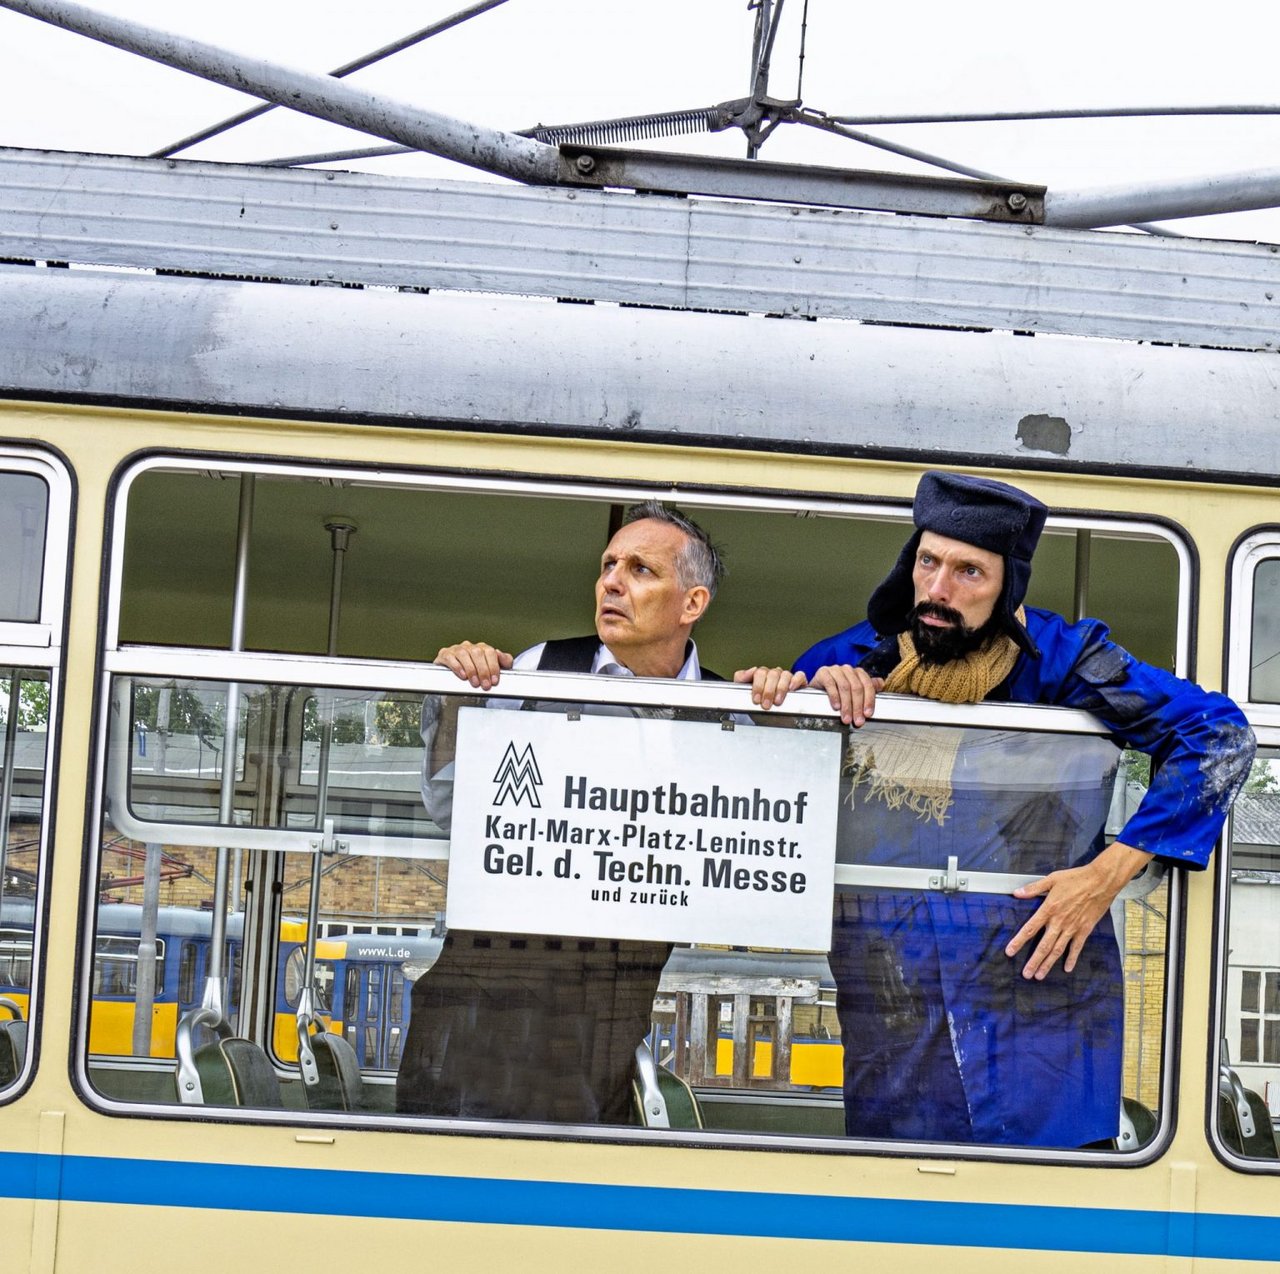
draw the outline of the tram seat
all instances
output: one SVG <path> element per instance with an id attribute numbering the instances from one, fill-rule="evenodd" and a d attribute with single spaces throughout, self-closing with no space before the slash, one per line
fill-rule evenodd
<path id="1" fill-rule="evenodd" d="M 354 1111 L 363 1107 L 363 1086 L 359 1062 L 353 1047 L 343 1036 L 321 1029 L 309 1038 L 318 1076 L 318 1083 L 303 1085 L 308 1107 L 314 1110 Z"/>
<path id="2" fill-rule="evenodd" d="M 1085 1149 L 1117 1150 L 1131 1152 L 1141 1149 L 1153 1139 L 1158 1126 L 1158 1119 L 1150 1109 L 1135 1099 L 1123 1097 L 1118 1132 L 1115 1137 L 1088 1144 Z"/>
<path id="3" fill-rule="evenodd" d="M 1158 1126 L 1158 1120 L 1153 1111 L 1135 1099 L 1123 1097 L 1119 1132 L 1112 1144 L 1118 1150 L 1131 1152 L 1141 1149 L 1153 1139 Z"/>
<path id="4" fill-rule="evenodd" d="M 1280 1151 L 1267 1104 L 1259 1094 L 1245 1088 L 1234 1070 L 1227 1063 L 1220 1066 L 1218 1106 L 1219 1121 L 1222 1137 L 1228 1148 L 1245 1157 L 1271 1159 L 1280 1158 Z"/>
<path id="5" fill-rule="evenodd" d="M 665 1067 L 656 1064 L 646 1042 L 636 1049 L 636 1073 L 632 1083 L 635 1109 L 641 1126 L 679 1129 L 702 1129 L 704 1125 L 697 1097 L 688 1084 Z"/>
<path id="6" fill-rule="evenodd" d="M 20 1019 L 15 1019 L 0 1021 L 0 1087 L 4 1087 L 14 1082 L 21 1072 L 24 1063 L 27 1039 L 27 1023 Z"/>
<path id="7" fill-rule="evenodd" d="M 200 1008 L 184 1016 L 178 1024 L 177 1041 L 178 1067 L 174 1075 L 180 1103 L 264 1109 L 283 1109 L 284 1102 L 278 1077 L 263 1049 L 253 1041 L 232 1035 L 229 1027 L 214 1010 Z M 198 1030 L 213 1034 L 213 1039 L 196 1048 L 193 1037 Z"/>

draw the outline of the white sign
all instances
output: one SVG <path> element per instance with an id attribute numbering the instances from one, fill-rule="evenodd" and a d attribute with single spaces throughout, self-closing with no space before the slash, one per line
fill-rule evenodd
<path id="1" fill-rule="evenodd" d="M 830 945 L 841 734 L 744 725 L 730 731 L 715 723 L 462 708 L 458 720 L 447 909 L 450 927 L 505 932 L 766 946 L 825 951 Z"/>

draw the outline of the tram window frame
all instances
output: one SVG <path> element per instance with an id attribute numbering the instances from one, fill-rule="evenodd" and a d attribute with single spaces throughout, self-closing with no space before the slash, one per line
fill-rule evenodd
<path id="1" fill-rule="evenodd" d="M 123 471 L 115 485 L 104 662 L 105 675 L 138 670 L 151 658 L 157 676 L 181 670 L 214 667 L 207 647 L 163 648 L 126 644 L 119 641 L 125 533 L 130 485 L 140 474 L 157 468 L 207 474 L 211 469 L 230 477 L 250 473 L 391 486 L 409 486 L 459 492 L 481 491 L 521 499 L 547 497 L 617 505 L 651 497 L 653 490 L 619 484 L 549 482 L 538 478 L 491 478 L 403 472 L 389 479 L 385 470 L 375 475 L 352 466 L 349 470 L 320 469 L 301 463 L 153 456 Z M 1174 550 L 1176 573 L 1176 630 L 1171 634 L 1176 672 L 1188 673 L 1191 602 L 1194 568 L 1192 551 L 1180 532 L 1156 520 L 1104 514 L 1049 518 L 1050 530 L 1094 531 L 1148 541 L 1160 541 Z M 681 505 L 697 516 L 700 509 L 724 509 L 852 519 L 869 518 L 909 526 L 909 510 L 905 502 L 768 496 L 691 490 L 677 496 Z M 329 685 L 359 685 L 337 676 L 347 663 L 342 659 L 315 655 L 286 656 L 281 663 L 319 671 L 314 679 Z M 1164 1070 L 1162 1108 L 1172 1111 L 1169 1067 L 1176 970 L 1171 968 L 1168 977 L 1169 996 L 1161 1042 Z M 1072 1151 L 1050 1153 L 1010 1148 L 1011 1157 L 1043 1157 L 1071 1162 Z M 219 653 L 219 658 L 247 668 L 256 656 Z M 523 1136 L 524 1126 L 514 1125 L 504 1131 Z M 1161 1151 L 1163 1137 L 1157 1137 L 1150 1154 Z M 964 1147 L 948 1147 L 948 1153 L 966 1154 Z M 989 1157 L 993 1148 L 984 1146 L 978 1153 Z M 1085 1161 L 1098 1162 L 1091 1153 Z M 1178 949 L 1171 940 L 1170 954 Z"/>
<path id="2" fill-rule="evenodd" d="M 48 861 L 53 831 L 56 778 L 54 768 L 61 717 L 62 667 L 70 573 L 71 538 L 75 511 L 75 479 L 64 460 L 48 449 L 0 442 L 0 473 L 39 481 L 45 496 L 40 526 L 23 526 L 21 535 L 35 537 L 40 545 L 28 555 L 39 563 L 34 612 L 30 618 L 12 617 L 0 620 L 0 681 L 33 681 L 45 687 L 32 710 L 43 719 L 43 754 L 38 765 L 29 769 L 40 776 L 34 865 L 22 868 L 30 890 L 20 898 L 0 888 L 0 899 L 8 893 L 7 912 L 16 913 L 19 901 L 30 905 L 31 949 L 25 993 L 28 1044 L 18 1072 L 0 1092 L 0 1106 L 16 1098 L 26 1089 L 34 1073 L 42 1014 L 45 951 L 47 938 Z M 6 825 L 0 856 L 0 872 L 8 883 L 9 829 Z M 24 731 L 23 715 L 31 712 L 20 704 L 15 729 Z M 6 702 L 0 740 L 6 735 L 8 714 Z"/>
<path id="3" fill-rule="evenodd" d="M 1280 1175 L 1280 1157 L 1272 1159 L 1244 1153 L 1238 1129 L 1225 1129 L 1220 1087 L 1237 1066 L 1262 1067 L 1269 1063 L 1249 1061 L 1230 1048 L 1231 1014 L 1241 1018 L 1241 972 L 1266 968 L 1260 952 L 1237 950 L 1245 934 L 1233 931 L 1235 892 L 1250 875 L 1267 874 L 1257 853 L 1242 850 L 1254 841 L 1237 840 L 1237 831 L 1244 835 L 1245 817 L 1238 802 L 1230 817 L 1216 867 L 1215 902 L 1218 921 L 1213 967 L 1209 1085 L 1206 1095 L 1206 1125 L 1215 1154 L 1230 1167 L 1244 1173 Z M 1258 569 L 1273 562 L 1280 570 L 1280 525 L 1257 526 L 1239 537 L 1230 556 L 1228 604 L 1226 611 L 1226 691 L 1244 711 L 1258 738 L 1259 756 L 1254 772 L 1263 763 L 1280 768 L 1280 699 L 1254 699 L 1254 653 L 1259 615 Z M 1236 1076 L 1248 1093 L 1254 1076 Z"/>

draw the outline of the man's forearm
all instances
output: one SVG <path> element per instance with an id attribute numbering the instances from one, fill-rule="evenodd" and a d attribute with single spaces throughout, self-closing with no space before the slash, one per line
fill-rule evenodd
<path id="1" fill-rule="evenodd" d="M 1099 890 L 1105 890 L 1112 902 L 1123 888 L 1141 872 L 1154 858 L 1153 854 L 1129 846 L 1119 841 L 1115 841 L 1098 855 L 1088 866 L 1097 878 Z"/>

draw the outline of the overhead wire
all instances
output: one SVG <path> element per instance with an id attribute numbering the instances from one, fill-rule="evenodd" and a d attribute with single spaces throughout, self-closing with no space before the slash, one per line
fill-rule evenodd
<path id="1" fill-rule="evenodd" d="M 327 73 L 334 78 L 341 79 L 448 30 L 507 2 L 507 0 L 479 0 L 466 8 L 342 65 Z M 262 103 L 149 154 L 150 158 L 168 158 L 276 109 L 276 103 Z"/>

